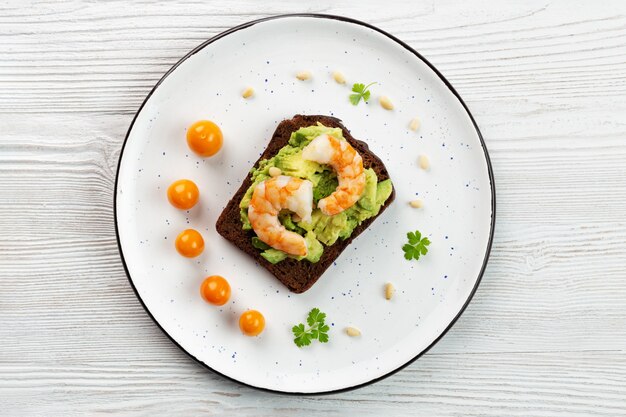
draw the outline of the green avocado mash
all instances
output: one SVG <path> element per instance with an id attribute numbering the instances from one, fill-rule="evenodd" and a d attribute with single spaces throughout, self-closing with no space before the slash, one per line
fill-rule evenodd
<path id="1" fill-rule="evenodd" d="M 295 257 L 270 247 L 255 236 L 251 239 L 253 246 L 261 251 L 261 255 L 270 262 L 275 264 L 289 257 L 300 260 L 305 259 L 313 263 L 319 261 L 324 249 L 323 245 L 330 246 L 338 240 L 350 237 L 354 229 L 366 219 L 376 216 L 382 206 L 392 193 L 392 184 L 390 180 L 379 181 L 373 169 L 365 169 L 366 184 L 363 194 L 356 204 L 339 214 L 332 216 L 325 215 L 318 209 L 313 210 L 311 222 L 295 221 L 289 211 L 280 212 L 279 218 L 284 227 L 303 236 L 307 242 L 308 252 L 307 257 Z M 336 174 L 331 167 L 302 159 L 302 149 L 316 137 L 322 134 L 327 134 L 344 140 L 342 129 L 338 128 L 330 128 L 318 123 L 317 125 L 301 128 L 292 134 L 288 143 L 272 158 L 260 161 L 251 171 L 253 183 L 247 191 L 239 205 L 243 230 L 252 230 L 247 214 L 248 207 L 255 186 L 270 177 L 268 168 L 275 167 L 281 169 L 283 175 L 298 177 L 312 182 L 314 203 L 331 194 L 338 185 Z"/>

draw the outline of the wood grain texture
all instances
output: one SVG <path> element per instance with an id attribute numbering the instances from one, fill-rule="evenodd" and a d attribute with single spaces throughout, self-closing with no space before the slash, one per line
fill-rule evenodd
<path id="1" fill-rule="evenodd" d="M 526 2 L 396 1 L 381 9 L 379 2 L 264 2 L 261 15 L 256 1 L 93 2 L 64 0 L 32 3 L 14 1 L 0 3 L 0 384 L 0 416 L 104 415 L 335 416 L 345 415 L 570 416 L 624 416 L 626 412 L 626 4 L 621 1 L 600 2 L 533 0 Z M 484 135 L 491 154 L 498 190 L 498 219 L 491 261 L 474 300 L 450 333 L 424 357 L 396 375 L 357 391 L 321 397 L 300 398 L 272 395 L 236 385 L 199 367 L 171 344 L 145 314 L 127 282 L 116 245 L 112 207 L 114 177 L 121 145 L 132 116 L 154 84 L 182 55 L 206 39 L 234 25 L 271 14 L 307 11 L 348 15 L 382 27 L 415 47 L 443 72 L 468 103 Z"/>

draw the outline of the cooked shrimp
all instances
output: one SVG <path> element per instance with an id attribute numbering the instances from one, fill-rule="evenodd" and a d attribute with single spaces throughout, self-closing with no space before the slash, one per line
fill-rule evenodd
<path id="1" fill-rule="evenodd" d="M 329 165 L 336 170 L 338 181 L 338 187 L 333 193 L 318 201 L 318 206 L 323 213 L 330 216 L 340 213 L 355 204 L 361 196 L 365 187 L 366 179 L 364 171 L 362 158 L 359 153 L 346 141 L 324 134 L 315 138 L 303 149 L 302 154 L 303 159 Z"/>
<path id="2" fill-rule="evenodd" d="M 305 239 L 300 235 L 287 229 L 279 222 L 278 215 L 281 209 L 287 209 L 295 213 L 304 221 L 310 221 L 313 203 L 312 182 L 289 176 L 280 175 L 266 180 L 258 184 L 254 189 L 248 210 L 250 224 L 260 240 L 274 248 L 294 256 L 307 256 L 308 250 Z"/>

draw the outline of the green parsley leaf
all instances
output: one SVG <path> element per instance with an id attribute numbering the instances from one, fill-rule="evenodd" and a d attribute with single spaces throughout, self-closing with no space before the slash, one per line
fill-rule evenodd
<path id="1" fill-rule="evenodd" d="M 420 232 L 416 230 L 415 232 L 407 232 L 408 243 L 402 246 L 402 250 L 404 251 L 404 255 L 405 259 L 410 260 L 412 259 L 419 260 L 421 255 L 426 255 L 428 252 L 428 247 L 431 242 L 427 237 L 422 238 L 422 236 Z"/>
<path id="2" fill-rule="evenodd" d="M 354 83 L 353 86 L 352 91 L 358 93 L 362 93 L 365 89 L 365 84 L 361 83 Z"/>
<path id="3" fill-rule="evenodd" d="M 303 323 L 301 323 L 292 327 L 292 331 L 295 337 L 294 342 L 298 347 L 309 346 L 312 340 L 318 340 L 322 343 L 327 343 L 329 339 L 328 332 L 331 329 L 325 323 L 326 314 L 321 312 L 318 308 L 313 308 L 309 313 L 307 319 L 308 328 L 307 329 Z"/>
<path id="4" fill-rule="evenodd" d="M 314 326 L 316 322 L 317 323 L 319 322 L 323 323 L 325 319 L 326 315 L 325 313 L 321 313 L 319 309 L 315 308 L 310 311 L 310 312 L 307 318 L 307 322 L 310 326 Z"/>
<path id="5" fill-rule="evenodd" d="M 418 231 L 414 232 L 411 232 L 407 233 L 407 235 L 409 242 L 411 245 L 415 245 L 420 242 L 421 238 L 421 233 Z"/>
<path id="6" fill-rule="evenodd" d="M 293 327 L 292 330 L 295 336 L 294 343 L 299 347 L 305 346 L 311 344 L 311 338 L 310 334 L 306 332 L 303 324 L 300 324 Z"/>
<path id="7" fill-rule="evenodd" d="M 368 101 L 371 95 L 370 91 L 367 89 L 371 86 L 377 83 L 374 82 L 367 85 L 367 86 L 362 83 L 354 83 L 351 91 L 355 93 L 349 95 L 349 99 L 352 104 L 356 106 L 362 98 L 366 102 Z"/>

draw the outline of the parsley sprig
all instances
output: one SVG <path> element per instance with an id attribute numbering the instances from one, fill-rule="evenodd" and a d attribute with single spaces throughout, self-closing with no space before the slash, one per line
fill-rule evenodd
<path id="1" fill-rule="evenodd" d="M 369 90 L 369 87 L 377 83 L 373 82 L 366 86 L 362 83 L 357 83 L 353 84 L 352 90 L 355 94 L 350 94 L 349 98 L 351 103 L 356 106 L 362 98 L 365 103 L 369 100 L 371 94 Z"/>
<path id="2" fill-rule="evenodd" d="M 421 233 L 417 230 L 414 232 L 407 232 L 408 243 L 403 246 L 404 255 L 405 259 L 410 260 L 412 259 L 419 260 L 420 256 L 426 255 L 428 251 L 428 247 L 431 243 L 427 237 L 422 238 Z"/>
<path id="3" fill-rule="evenodd" d="M 293 326 L 292 331 L 295 337 L 293 342 L 299 347 L 307 346 L 311 344 L 311 341 L 317 339 L 319 342 L 324 343 L 328 342 L 329 338 L 328 334 L 329 326 L 325 324 L 326 314 L 321 312 L 318 308 L 313 308 L 309 313 L 307 319 L 308 328 L 307 329 L 303 323 Z"/>

